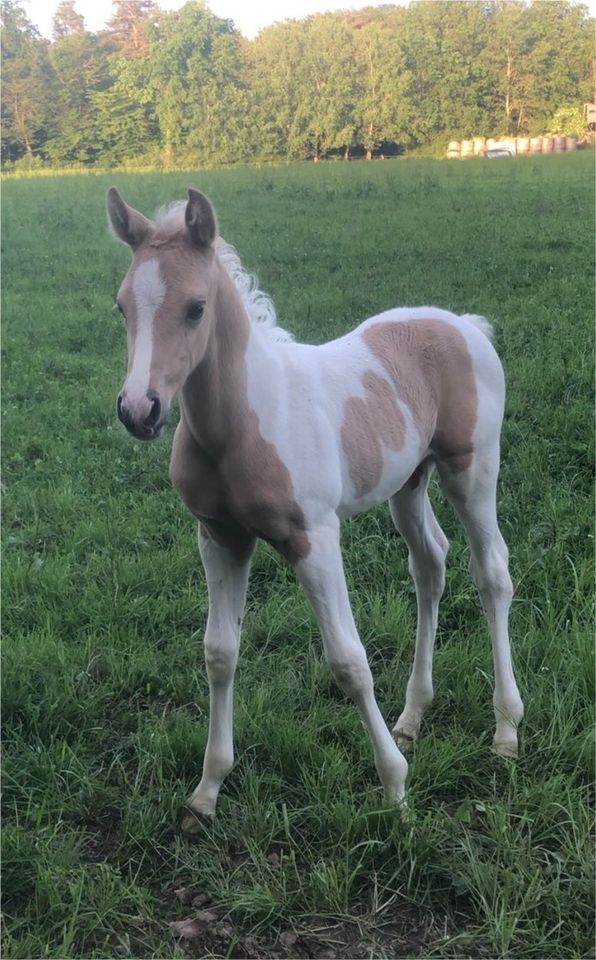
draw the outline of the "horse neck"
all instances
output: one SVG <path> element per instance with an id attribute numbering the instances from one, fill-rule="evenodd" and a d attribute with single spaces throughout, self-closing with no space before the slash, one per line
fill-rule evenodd
<path id="1" fill-rule="evenodd" d="M 181 393 L 181 406 L 182 414 L 198 444 L 215 459 L 219 458 L 230 444 L 237 444 L 243 435 L 243 421 L 247 405 L 247 349 L 251 331 L 251 322 L 236 286 L 223 266 L 219 263 L 212 301 L 209 336 L 203 358 L 187 379 Z"/>

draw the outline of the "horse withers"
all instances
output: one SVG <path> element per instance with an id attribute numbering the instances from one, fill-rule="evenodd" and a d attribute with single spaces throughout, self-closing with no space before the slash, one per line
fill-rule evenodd
<path id="1" fill-rule="evenodd" d="M 164 208 L 153 221 L 127 205 L 114 187 L 106 200 L 113 234 L 132 249 L 132 263 L 116 298 L 128 331 L 128 372 L 117 403 L 118 416 L 132 436 L 150 441 L 161 435 L 173 397 L 179 396 L 180 418 L 174 436 L 170 472 L 174 488 L 199 522 L 199 547 L 208 587 L 209 609 L 204 645 L 210 693 L 209 732 L 201 779 L 190 799 L 184 829 L 196 828 L 200 816 L 213 816 L 221 784 L 233 765 L 233 685 L 251 558 L 258 537 L 268 542 L 292 564 L 320 623 L 326 657 L 340 687 L 356 702 L 371 738 L 377 771 L 389 802 L 402 802 L 408 764 L 399 748 L 418 738 L 423 714 L 433 699 L 432 658 L 448 543 L 435 517 L 426 487 L 435 468 L 443 490 L 462 520 L 471 548 L 470 570 L 479 592 L 492 639 L 495 675 L 495 751 L 509 757 L 518 754 L 517 728 L 524 712 L 509 653 L 508 616 L 512 595 L 507 549 L 496 520 L 496 493 L 505 380 L 486 320 L 429 307 L 392 309 L 368 319 L 343 337 L 318 346 L 298 343 L 278 326 L 273 305 L 243 268 L 234 249 L 219 237 L 214 209 L 203 193 L 190 189 L 187 200 Z M 418 608 L 415 655 L 404 706 L 391 735 L 376 703 L 371 673 L 350 607 L 339 541 L 340 521 L 387 499 L 394 524 L 407 543 Z"/>

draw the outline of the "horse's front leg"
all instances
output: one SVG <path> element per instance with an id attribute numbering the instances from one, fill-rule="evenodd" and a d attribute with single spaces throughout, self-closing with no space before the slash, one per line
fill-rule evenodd
<path id="1" fill-rule="evenodd" d="M 395 804 L 403 799 L 408 765 L 387 727 L 375 699 L 373 681 L 366 655 L 354 622 L 346 585 L 339 540 L 339 522 L 334 513 L 322 524 L 308 532 L 310 547 L 307 557 L 296 564 L 296 572 L 312 604 L 322 631 L 326 657 L 341 689 L 354 700 L 370 735 L 374 753 L 376 767 L 388 801 Z"/>
<path id="2" fill-rule="evenodd" d="M 181 829 L 194 833 L 199 827 L 199 816 L 214 816 L 218 796 L 222 782 L 233 766 L 233 684 L 238 655 L 241 625 L 245 604 L 251 556 L 254 548 L 254 538 L 238 534 L 233 538 L 210 523 L 211 534 L 205 525 L 199 524 L 199 548 L 205 571 L 209 600 L 209 610 L 204 642 L 205 659 L 210 693 L 210 711 L 208 741 L 204 757 L 202 779 L 187 803 L 195 815 L 186 816 Z"/>

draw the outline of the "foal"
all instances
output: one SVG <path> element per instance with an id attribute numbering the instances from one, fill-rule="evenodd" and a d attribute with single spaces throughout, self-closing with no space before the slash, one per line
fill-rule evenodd
<path id="1" fill-rule="evenodd" d="M 492 638 L 495 675 L 495 751 L 507 756 L 517 755 L 517 727 L 524 713 L 509 654 L 508 613 L 512 596 L 507 549 L 498 527 L 495 500 L 504 399 L 504 372 L 490 341 L 490 325 L 480 317 L 455 315 L 435 308 L 393 309 L 368 319 L 347 335 L 320 346 L 299 344 L 277 326 L 272 304 L 242 269 L 235 251 L 218 237 L 214 210 L 205 195 L 189 189 L 189 200 L 163 210 L 154 223 L 127 205 L 113 187 L 107 195 L 108 216 L 115 236 L 130 246 L 134 257 L 116 301 L 127 322 L 128 374 L 118 401 L 118 416 L 133 436 L 150 441 L 161 434 L 173 396 L 179 393 L 180 419 L 174 436 L 170 473 L 175 489 L 199 522 L 199 544 L 210 598 L 204 650 L 210 691 L 210 723 L 202 777 L 188 804 L 196 815 L 213 815 L 222 781 L 233 765 L 233 682 L 251 558 L 257 536 L 273 545 L 292 565 L 311 602 L 321 628 L 326 657 L 341 688 L 355 700 L 370 734 L 378 774 L 390 803 L 403 799 L 408 764 L 398 747 L 416 739 L 432 696 L 432 657 L 448 542 L 433 513 L 426 486 L 436 466 L 443 490 L 463 522 L 471 546 L 471 572 L 480 594 Z M 339 539 L 340 520 L 386 500 L 409 549 L 409 567 L 416 585 L 418 616 L 415 656 L 404 707 L 391 736 L 376 702 L 369 665 L 353 619 L 344 576 Z"/>

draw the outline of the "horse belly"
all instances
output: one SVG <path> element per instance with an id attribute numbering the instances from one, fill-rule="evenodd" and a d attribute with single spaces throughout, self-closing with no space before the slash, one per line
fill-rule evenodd
<path id="1" fill-rule="evenodd" d="M 427 449 L 421 451 L 420 443 L 416 441 L 408 444 L 398 451 L 383 448 L 380 474 L 375 454 L 375 463 L 365 462 L 364 455 L 360 465 L 359 483 L 354 484 L 354 463 L 352 463 L 352 475 L 347 477 L 344 486 L 341 502 L 337 510 L 338 516 L 342 519 L 367 510 L 386 501 L 405 485 L 420 463 L 428 453 Z"/>

